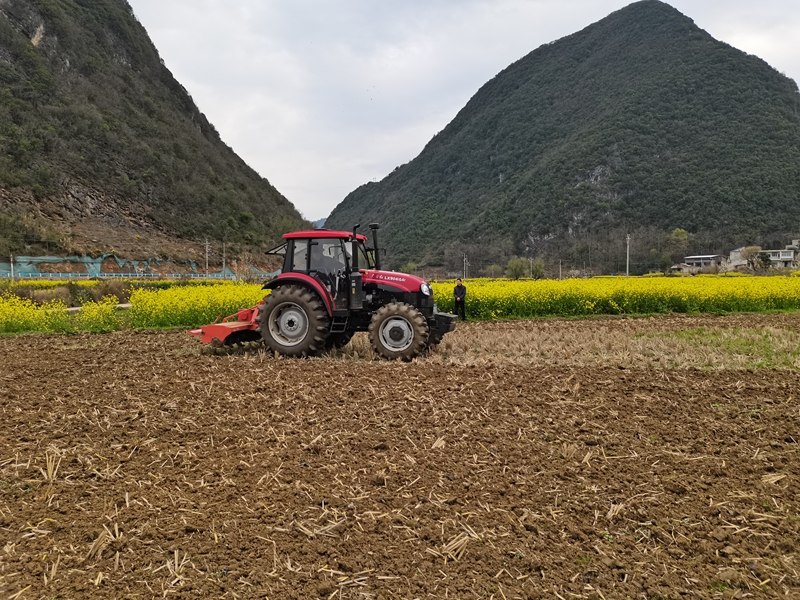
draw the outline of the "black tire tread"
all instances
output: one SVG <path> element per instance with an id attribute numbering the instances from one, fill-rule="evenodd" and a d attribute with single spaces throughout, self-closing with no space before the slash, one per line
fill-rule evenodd
<path id="1" fill-rule="evenodd" d="M 382 306 L 373 316 L 368 329 L 369 339 L 374 350 L 380 357 L 390 360 L 398 360 L 409 361 L 423 353 L 428 344 L 429 330 L 423 314 L 415 307 L 406 303 L 392 303 Z M 401 316 L 408 320 L 414 332 L 414 339 L 411 345 L 401 352 L 392 351 L 384 347 L 380 341 L 380 327 L 385 320 L 394 316 Z"/>
<path id="2" fill-rule="evenodd" d="M 325 349 L 325 343 L 328 336 L 330 320 L 323 304 L 317 295 L 304 287 L 292 285 L 287 285 L 274 289 L 272 293 L 265 297 L 264 302 L 260 305 L 257 320 L 259 324 L 257 329 L 268 349 L 281 355 L 288 357 L 316 356 Z M 296 346 L 290 347 L 285 346 L 273 338 L 265 321 L 275 306 L 284 301 L 292 301 L 303 309 L 308 317 L 309 327 L 309 332 L 304 340 Z"/>

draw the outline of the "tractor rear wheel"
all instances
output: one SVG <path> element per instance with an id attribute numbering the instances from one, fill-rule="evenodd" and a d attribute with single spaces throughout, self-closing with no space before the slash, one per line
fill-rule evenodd
<path id="1" fill-rule="evenodd" d="M 423 352 L 427 345 L 429 332 L 425 319 L 418 309 L 408 303 L 393 303 L 382 306 L 374 315 L 369 326 L 369 338 L 374 349 L 381 357 L 391 360 L 399 359 L 409 361 Z"/>
<path id="2" fill-rule="evenodd" d="M 274 290 L 260 306 L 258 319 L 259 325 L 258 329 L 267 347 L 272 351 L 288 357 L 313 356 L 318 354 L 324 349 L 329 325 L 329 318 L 325 308 L 318 296 L 307 289 L 297 286 L 284 286 Z"/>

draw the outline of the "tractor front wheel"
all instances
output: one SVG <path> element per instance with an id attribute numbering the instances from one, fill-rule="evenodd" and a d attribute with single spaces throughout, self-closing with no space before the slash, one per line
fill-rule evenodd
<path id="1" fill-rule="evenodd" d="M 423 316 L 418 309 L 406 303 L 393 303 L 382 306 L 374 315 L 369 326 L 369 338 L 374 349 L 381 357 L 391 360 L 400 359 L 408 362 L 423 352 L 428 342 L 428 327 Z"/>
<path id="2" fill-rule="evenodd" d="M 259 331 L 267 347 L 274 352 L 289 357 L 312 356 L 319 354 L 324 348 L 329 326 L 329 319 L 326 311 L 318 296 L 305 288 L 294 286 L 284 286 L 274 290 L 259 307 Z"/>

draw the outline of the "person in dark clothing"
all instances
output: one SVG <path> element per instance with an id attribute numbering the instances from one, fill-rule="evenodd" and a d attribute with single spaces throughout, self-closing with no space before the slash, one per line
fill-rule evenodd
<path id="1" fill-rule="evenodd" d="M 460 317 L 462 321 L 466 321 L 465 303 L 466 295 L 466 287 L 462 283 L 461 279 L 459 278 L 454 289 L 455 314 Z"/>

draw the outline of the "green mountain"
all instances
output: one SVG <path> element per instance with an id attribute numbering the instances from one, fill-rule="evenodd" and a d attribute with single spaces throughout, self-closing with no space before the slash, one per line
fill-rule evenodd
<path id="1" fill-rule="evenodd" d="M 328 218 L 327 227 L 348 227 L 353 223 L 381 222 L 389 262 L 396 266 L 408 260 L 459 269 L 465 253 L 475 269 L 513 254 L 545 258 L 549 269 L 590 267 L 595 272 L 625 269 L 625 235 L 632 233 L 631 252 L 635 270 L 644 271 L 676 259 L 686 252 L 724 252 L 743 244 L 783 245 L 800 230 L 800 101 L 797 84 L 762 61 L 716 40 L 672 7 L 656 0 L 645 0 L 630 5 L 579 32 L 536 49 L 485 84 L 449 124 L 429 142 L 419 156 L 377 183 L 369 183 L 350 193 Z M 671 235 L 678 228 L 689 235 Z"/>
<path id="2" fill-rule="evenodd" d="M 170 73 L 126 0 L 0 0 L 0 253 L 42 250 L 42 238 L 52 252 L 70 246 L 135 246 L 135 239 L 196 240 L 207 238 L 254 246 L 273 242 L 285 231 L 307 225 L 291 203 L 228 148 L 179 82 Z"/>

